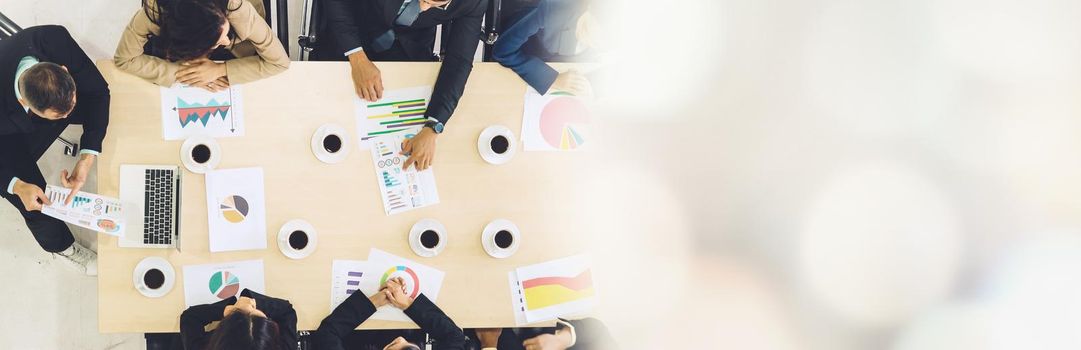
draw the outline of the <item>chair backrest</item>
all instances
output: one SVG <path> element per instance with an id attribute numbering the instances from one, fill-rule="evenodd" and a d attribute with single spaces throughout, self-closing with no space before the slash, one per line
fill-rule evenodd
<path id="1" fill-rule="evenodd" d="M 265 20 L 269 26 L 274 27 L 272 19 L 275 16 L 273 14 L 277 15 L 277 35 L 287 53 L 289 52 L 288 23 L 288 0 L 275 0 L 276 6 L 272 13 L 272 0 L 262 0 L 266 14 Z"/>
<path id="2" fill-rule="evenodd" d="M 485 42 L 483 60 L 487 62 L 494 62 L 493 51 L 494 44 L 500 34 L 516 22 L 524 8 L 533 7 L 537 6 L 540 0 L 489 0 L 489 7 L 485 15 L 485 33 L 484 38 Z"/>

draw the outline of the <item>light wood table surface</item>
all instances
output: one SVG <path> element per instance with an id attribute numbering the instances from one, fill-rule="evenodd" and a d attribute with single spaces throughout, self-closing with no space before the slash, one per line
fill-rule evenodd
<path id="1" fill-rule="evenodd" d="M 290 300 L 298 313 L 298 329 L 313 330 L 330 311 L 331 264 L 334 259 L 366 260 L 370 248 L 375 247 L 447 272 L 437 303 L 461 328 L 514 326 L 507 273 L 517 267 L 585 252 L 578 228 L 592 220 L 586 201 L 580 200 L 591 152 L 519 152 L 511 162 L 497 167 L 483 162 L 476 147 L 480 132 L 489 125 L 502 124 L 519 134 L 525 84 L 511 71 L 493 63 L 477 63 L 459 105 L 444 134 L 439 137 L 434 169 L 441 203 L 388 217 L 384 213 L 369 151 L 355 148 L 343 163 L 331 165 L 319 162 L 310 151 L 310 137 L 321 124 L 333 122 L 345 127 L 357 140 L 353 90 L 346 62 L 294 62 L 286 73 L 243 86 L 246 136 L 218 139 L 224 153 L 219 168 L 262 167 L 265 172 L 268 249 L 210 254 L 204 176 L 183 170 L 181 214 L 182 253 L 169 249 L 120 249 L 114 237 L 99 234 L 99 325 L 102 332 L 177 332 L 180 313 L 185 309 L 183 271 L 185 265 L 264 259 L 267 295 Z M 97 62 L 110 87 L 112 95 L 110 125 L 98 166 L 99 193 L 118 197 L 120 164 L 180 164 L 179 150 L 182 142 L 162 140 L 159 87 L 117 70 L 110 60 Z M 132 285 L 133 268 L 146 256 L 160 256 L 171 262 L 177 273 L 176 286 L 165 297 L 154 299 L 143 297 Z M 281 224 L 298 217 L 312 223 L 319 234 L 317 252 L 304 260 L 290 260 L 279 252 L 276 237 Z M 496 218 L 506 218 L 517 224 L 524 235 L 518 254 L 506 259 L 493 259 L 485 253 L 479 240 L 483 227 Z M 424 217 L 440 220 L 450 232 L 447 247 L 439 256 L 425 259 L 411 252 L 406 238 L 411 225 Z M 387 89 L 434 85 L 439 63 L 378 63 Z M 361 329 L 414 328 L 412 323 L 370 320 Z"/>

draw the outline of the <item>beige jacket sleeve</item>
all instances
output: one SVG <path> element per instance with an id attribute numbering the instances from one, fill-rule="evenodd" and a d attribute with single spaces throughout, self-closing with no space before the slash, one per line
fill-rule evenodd
<path id="1" fill-rule="evenodd" d="M 175 81 L 175 75 L 179 65 L 160 58 L 144 54 L 143 48 L 147 41 L 147 35 L 158 33 L 159 29 L 150 19 L 141 7 L 136 12 L 128 26 L 124 30 L 114 56 L 114 63 L 121 70 L 145 79 L 162 86 L 172 86 Z"/>
<path id="2" fill-rule="evenodd" d="M 239 58 L 226 61 L 227 76 L 231 84 L 241 84 L 257 80 L 281 73 L 287 69 L 290 63 L 289 56 L 271 28 L 257 10 L 250 2 L 242 0 L 232 0 L 229 6 L 236 6 L 235 2 L 240 2 L 239 8 L 229 14 L 228 19 L 237 36 L 238 42 L 231 51 Z M 250 48 L 254 46 L 254 53 Z"/>
<path id="3" fill-rule="evenodd" d="M 280 73 L 288 68 L 290 61 L 288 55 L 270 27 L 252 4 L 243 0 L 231 0 L 229 6 L 238 8 L 227 16 L 233 30 L 237 35 L 237 43 L 231 50 L 239 58 L 226 61 L 227 76 L 231 84 L 241 84 L 257 80 Z M 148 34 L 157 34 L 160 30 L 147 16 L 143 9 L 139 9 L 123 33 L 113 60 L 119 69 L 151 81 L 160 86 L 172 86 L 175 82 L 175 76 L 180 64 L 144 54 L 143 49 Z"/>

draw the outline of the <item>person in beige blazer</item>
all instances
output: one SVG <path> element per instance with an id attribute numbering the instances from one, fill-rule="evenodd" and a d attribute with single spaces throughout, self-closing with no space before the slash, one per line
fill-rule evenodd
<path id="1" fill-rule="evenodd" d="M 265 20 L 265 10 L 261 0 L 143 0 L 142 8 L 138 10 L 123 33 L 113 60 L 118 68 L 162 86 L 170 86 L 177 82 L 214 91 L 225 89 L 231 84 L 241 84 L 265 78 L 282 72 L 288 68 L 290 61 L 287 53 Z M 236 58 L 221 62 L 212 61 L 208 56 L 217 48 L 228 49 Z"/>

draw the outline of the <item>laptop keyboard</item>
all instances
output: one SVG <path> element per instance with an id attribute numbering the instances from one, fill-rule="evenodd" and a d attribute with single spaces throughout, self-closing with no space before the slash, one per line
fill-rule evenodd
<path id="1" fill-rule="evenodd" d="M 143 244 L 172 244 L 173 232 L 174 227 L 173 223 L 174 201 L 173 202 L 174 170 L 146 169 L 145 174 L 144 229 L 143 238 Z"/>

